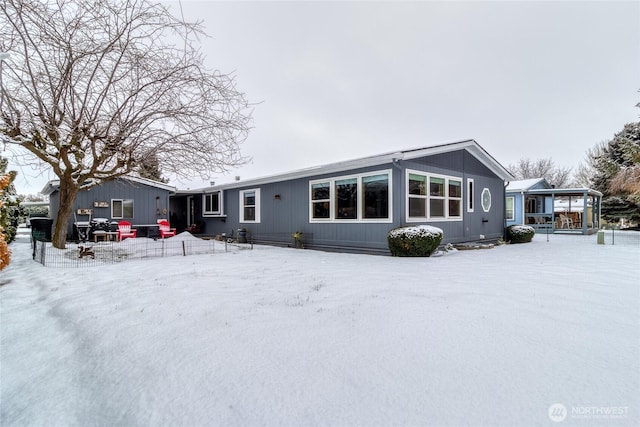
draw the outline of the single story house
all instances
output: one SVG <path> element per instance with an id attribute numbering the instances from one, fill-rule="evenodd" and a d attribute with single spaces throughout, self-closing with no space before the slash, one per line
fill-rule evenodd
<path id="1" fill-rule="evenodd" d="M 456 243 L 503 237 L 505 224 L 505 183 L 514 177 L 473 139 L 458 142 L 394 152 L 295 171 L 274 176 L 229 183 L 192 191 L 176 191 L 171 198 L 172 225 L 180 231 L 193 224 L 206 235 L 246 236 L 254 242 L 282 245 L 292 244 L 292 234 L 298 233 L 305 247 L 346 252 L 388 253 L 387 232 L 402 225 L 427 224 L 439 227 L 444 231 L 444 243 Z"/>
<path id="2" fill-rule="evenodd" d="M 74 240 L 78 239 L 78 223 L 86 224 L 92 220 L 110 224 L 113 229 L 119 221 L 125 220 L 135 225 L 139 236 L 150 236 L 154 237 L 157 232 L 157 219 L 170 219 L 170 198 L 176 191 L 174 187 L 163 183 L 136 177 L 123 177 L 80 192 L 74 202 L 73 213 L 67 232 L 69 239 Z M 49 196 L 49 211 L 51 217 L 55 222 L 60 205 L 59 180 L 53 180 L 46 184 L 41 193 Z"/>
<path id="3" fill-rule="evenodd" d="M 569 188 L 557 189 L 552 186 L 543 178 L 535 178 L 526 180 L 510 181 L 506 189 L 506 225 L 525 224 L 530 225 L 539 231 L 577 233 L 582 234 L 594 234 L 600 226 L 600 210 L 602 193 L 588 188 Z"/>

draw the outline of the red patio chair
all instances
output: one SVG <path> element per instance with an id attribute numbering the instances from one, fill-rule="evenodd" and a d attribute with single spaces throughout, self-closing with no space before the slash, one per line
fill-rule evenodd
<path id="1" fill-rule="evenodd" d="M 168 221 L 164 220 L 159 220 L 158 222 L 160 234 L 163 239 L 166 237 L 171 237 L 176 235 L 176 229 L 174 228 L 170 228 L 170 225 Z"/>
<path id="2" fill-rule="evenodd" d="M 131 225 L 132 224 L 127 221 L 120 221 L 118 224 L 118 241 L 122 241 L 124 239 L 128 237 L 131 237 L 136 238 L 137 230 L 133 229 L 131 229 Z"/>

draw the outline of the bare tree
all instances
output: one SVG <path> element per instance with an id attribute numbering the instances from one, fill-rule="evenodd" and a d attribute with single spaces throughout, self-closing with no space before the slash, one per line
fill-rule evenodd
<path id="1" fill-rule="evenodd" d="M 557 167 L 551 158 L 534 160 L 527 158 L 521 158 L 516 165 L 510 164 L 508 169 L 516 179 L 521 180 L 535 178 L 545 178 L 549 183 L 557 188 L 562 188 L 566 187 L 570 184 L 571 174 L 571 168 L 565 168 Z"/>
<path id="2" fill-rule="evenodd" d="M 594 186 L 594 177 L 596 174 L 596 167 L 599 160 L 602 156 L 607 145 L 607 142 L 601 142 L 592 147 L 587 149 L 583 162 L 578 167 L 575 173 L 574 180 L 574 185 L 578 187 L 593 188 Z"/>
<path id="3" fill-rule="evenodd" d="M 51 168 L 60 181 L 60 205 L 53 238 L 55 247 L 64 248 L 67 227 L 78 192 L 131 173 L 140 165 L 144 156 L 155 155 L 166 173 L 183 177 L 198 175 L 204 178 L 245 162 L 239 151 L 240 145 L 247 137 L 251 121 L 250 107 L 243 94 L 237 91 L 233 76 L 208 69 L 198 48 L 198 37 L 205 36 L 200 23 L 189 23 L 173 16 L 164 6 L 141 0 L 4 0 L 0 4 L 0 80 L 1 134 L 6 145 L 23 147 L 15 153 L 24 153 L 22 164 L 38 163 Z"/>

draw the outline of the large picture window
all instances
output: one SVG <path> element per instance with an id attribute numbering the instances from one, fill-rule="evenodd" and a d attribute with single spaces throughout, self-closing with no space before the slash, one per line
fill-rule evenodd
<path id="1" fill-rule="evenodd" d="M 379 171 L 371 174 L 363 174 L 352 176 L 337 177 L 310 182 L 310 222 L 316 222 L 391 222 L 391 203 L 390 191 L 391 171 Z"/>
<path id="2" fill-rule="evenodd" d="M 430 174 L 424 172 L 414 171 L 407 171 L 407 222 L 415 222 L 431 220 L 462 220 L 462 210 L 463 190 L 461 178 Z"/>
<path id="3" fill-rule="evenodd" d="M 111 199 L 111 218 L 115 219 L 134 218 L 134 201 L 131 199 Z"/>
<path id="4" fill-rule="evenodd" d="M 260 223 L 260 189 L 253 189 L 251 190 L 246 190 L 240 191 L 240 222 Z"/>
<path id="5" fill-rule="evenodd" d="M 203 195 L 203 207 L 204 205 L 203 214 L 205 216 L 217 216 L 222 215 L 222 193 L 219 191 Z"/>
<path id="6" fill-rule="evenodd" d="M 363 197 L 362 211 L 364 219 L 389 219 L 389 174 L 382 174 L 378 175 L 362 177 Z"/>

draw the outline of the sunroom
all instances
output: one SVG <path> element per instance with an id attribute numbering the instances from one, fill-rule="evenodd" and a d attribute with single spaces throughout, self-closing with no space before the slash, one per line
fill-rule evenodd
<path id="1" fill-rule="evenodd" d="M 571 188 L 557 189 L 553 188 L 543 179 L 537 180 L 515 181 L 509 184 L 506 190 L 506 225 L 523 224 L 532 226 L 538 232 L 570 233 L 581 234 L 594 234 L 600 226 L 600 210 L 602 193 L 588 188 Z"/>

